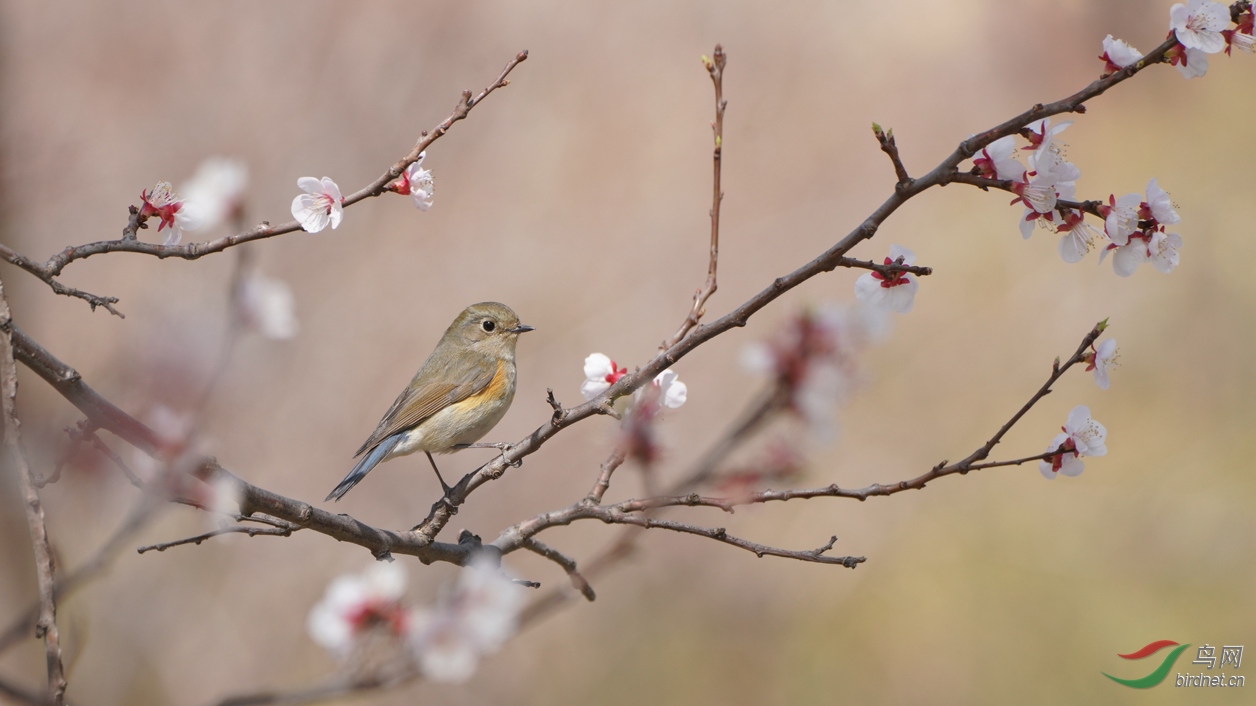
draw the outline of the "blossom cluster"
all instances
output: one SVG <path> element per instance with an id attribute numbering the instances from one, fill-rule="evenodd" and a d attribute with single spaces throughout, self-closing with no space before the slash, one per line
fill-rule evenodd
<path id="1" fill-rule="evenodd" d="M 813 434 L 822 440 L 831 440 L 835 435 L 837 409 L 845 400 L 858 379 L 858 358 L 863 351 L 884 337 L 887 327 L 885 316 L 873 306 L 842 306 L 833 304 L 802 310 L 769 339 L 748 345 L 741 356 L 743 366 L 750 372 L 770 376 L 784 395 L 789 410 L 806 422 Z"/>
<path id="2" fill-rule="evenodd" d="M 524 601 L 524 589 L 506 576 L 494 562 L 482 557 L 463 569 L 454 587 L 430 608 L 412 608 L 405 603 L 406 573 L 397 562 L 376 563 L 362 573 L 338 577 L 330 584 L 322 600 L 311 609 L 306 625 L 311 638 L 338 658 L 347 661 L 372 646 L 382 645 L 396 656 L 412 661 L 429 680 L 445 682 L 461 682 L 471 678 L 482 656 L 496 651 L 514 634 Z"/>
<path id="3" fill-rule="evenodd" d="M 1105 220 L 1102 231 L 1085 220 L 1086 212 L 1072 202 L 1081 170 L 1064 158 L 1063 145 L 1057 137 L 1073 123 L 1067 121 L 1052 125 L 1050 118 L 1031 123 L 1020 133 L 1030 144 L 1018 150 L 1015 136 L 1006 136 L 989 144 L 973 157 L 973 174 L 1011 182 L 1011 189 L 1016 196 L 1011 203 L 1024 205 L 1019 230 L 1027 240 L 1037 226 L 1059 233 L 1058 253 L 1066 263 L 1080 262 L 1091 249 L 1100 248 L 1100 262 L 1112 253 L 1114 271 L 1121 276 L 1130 276 L 1142 263 L 1152 263 L 1160 272 L 1169 273 L 1179 264 L 1180 235 L 1166 231 L 1166 227 L 1179 223 L 1180 219 L 1168 195 L 1153 177 L 1148 184 L 1145 197 L 1134 192 L 1118 198 L 1114 195 L 1096 209 Z M 1019 150 L 1031 151 L 1026 169 L 1016 156 Z"/>
<path id="4" fill-rule="evenodd" d="M 635 391 L 629 403 L 618 399 L 616 405 L 622 415 L 619 448 L 626 455 L 648 465 L 658 458 L 659 450 L 654 431 L 655 422 L 665 407 L 675 409 L 683 405 L 687 399 L 687 385 L 679 380 L 677 374 L 669 369 L 658 374 L 651 382 Z M 586 357 L 583 367 L 585 378 L 580 390 L 585 400 L 592 400 L 609 388 L 629 372 L 626 367 L 622 367 L 603 353 L 594 353 Z"/>

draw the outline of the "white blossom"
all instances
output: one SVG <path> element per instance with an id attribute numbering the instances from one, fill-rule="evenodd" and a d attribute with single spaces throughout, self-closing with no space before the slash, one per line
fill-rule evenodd
<path id="1" fill-rule="evenodd" d="M 192 205 L 203 219 L 202 227 L 209 229 L 218 226 L 240 206 L 248 183 L 248 167 L 243 161 L 222 157 L 210 157 L 201 162 L 193 177 L 181 187 L 186 203 Z"/>
<path id="2" fill-rule="evenodd" d="M 918 286 L 917 278 L 913 274 L 900 272 L 886 276 L 873 270 L 857 278 L 855 285 L 856 298 L 861 302 L 876 309 L 904 314 L 911 311 Z M 901 256 L 904 265 L 914 265 L 915 257 L 913 252 L 899 245 L 893 245 L 890 250 L 890 255 L 884 259 L 884 264 L 889 265 L 896 264 Z"/>
<path id="3" fill-rule="evenodd" d="M 626 368 L 618 368 L 613 360 L 601 353 L 594 353 L 585 358 L 583 369 L 586 378 L 581 387 L 581 394 L 587 400 L 591 400 L 601 394 L 620 378 L 627 373 Z"/>
<path id="4" fill-rule="evenodd" d="M 1080 405 L 1071 410 L 1063 429 L 1068 436 L 1079 455 L 1097 457 L 1106 455 L 1106 430 L 1104 426 L 1091 418 L 1090 409 L 1086 406 Z"/>
<path id="5" fill-rule="evenodd" d="M 1123 278 L 1131 275 L 1137 270 L 1138 266 L 1148 261 L 1148 254 L 1147 243 L 1140 237 L 1130 238 L 1126 245 L 1116 247 L 1113 251 L 1113 268 L 1115 273 Z"/>
<path id="6" fill-rule="evenodd" d="M 294 198 L 291 208 L 292 215 L 306 232 L 314 233 L 323 230 L 330 224 L 333 230 L 337 228 L 343 217 L 343 199 L 336 183 L 330 177 L 324 177 L 320 180 L 312 177 L 300 177 L 297 182 L 299 188 L 306 192 Z"/>
<path id="7" fill-rule="evenodd" d="M 525 602 L 524 589 L 512 581 L 491 560 L 481 558 L 462 570 L 454 591 L 430 610 L 415 613 L 410 645 L 420 668 L 428 679 L 441 682 L 463 682 L 472 676 L 481 655 L 497 651 L 517 630 L 519 613 Z"/>
<path id="8" fill-rule="evenodd" d="M 1140 195 L 1135 193 L 1124 195 L 1118 199 L 1110 199 L 1109 210 L 1105 220 L 1106 232 L 1113 243 L 1119 246 L 1125 246 L 1129 241 L 1131 235 L 1139 230 L 1139 211 L 1142 201 Z"/>
<path id="9" fill-rule="evenodd" d="M 985 174 L 1001 180 L 1022 180 L 1025 169 L 1015 157 L 1017 149 L 1014 136 L 1006 136 L 992 142 L 974 156 L 974 164 Z"/>
<path id="10" fill-rule="evenodd" d="M 400 640 L 407 636 L 412 627 L 413 615 L 401 606 L 407 579 L 404 569 L 397 562 L 377 562 L 361 574 L 344 575 L 337 578 L 330 584 L 323 598 L 311 611 L 307 620 L 307 630 L 314 641 L 338 657 L 347 658 L 362 638 L 372 631 L 381 630 Z"/>
<path id="11" fill-rule="evenodd" d="M 1105 241 L 1102 234 L 1093 226 L 1083 221 L 1080 221 L 1067 230 L 1062 230 L 1063 234 L 1059 242 L 1058 250 L 1064 262 L 1072 264 L 1078 262 L 1099 242 Z"/>
<path id="12" fill-rule="evenodd" d="M 1089 408 L 1080 404 L 1070 412 L 1061 434 L 1056 435 L 1045 451 L 1051 452 L 1057 450 L 1061 452 L 1039 462 L 1039 469 L 1043 476 L 1050 479 L 1061 473 L 1067 476 L 1075 476 L 1083 472 L 1082 456 L 1102 456 L 1106 454 L 1106 429 L 1099 423 L 1091 418 Z"/>
<path id="13" fill-rule="evenodd" d="M 1041 474 L 1048 479 L 1053 479 L 1059 474 L 1072 477 L 1079 475 L 1084 470 L 1084 466 L 1077 454 L 1070 451 L 1066 451 L 1047 459 L 1039 461 L 1039 469 Z M 1049 452 L 1061 448 L 1061 445 L 1067 442 L 1069 437 L 1064 432 L 1055 436 L 1045 450 Z"/>
<path id="14" fill-rule="evenodd" d="M 252 273 L 243 278 L 239 286 L 237 301 L 240 313 L 245 323 L 264 337 L 275 340 L 285 340 L 293 338 L 299 330 L 299 324 L 295 315 L 295 299 L 291 289 L 285 282 L 267 277 L 258 273 Z"/>
<path id="15" fill-rule="evenodd" d="M 1174 65 L 1185 78 L 1189 79 L 1201 77 L 1205 75 L 1208 69 L 1209 63 L 1207 54 L 1199 49 L 1191 48 L 1186 48 L 1180 60 L 1174 61 Z"/>
<path id="16" fill-rule="evenodd" d="M 1064 121 L 1052 127 L 1050 118 L 1045 118 L 1029 125 L 1028 129 L 1033 135 L 1029 138 L 1034 149 L 1029 159 L 1030 170 L 1044 171 L 1045 164 L 1044 159 L 1049 155 L 1059 155 L 1061 149 L 1056 137 L 1066 129 L 1072 125 L 1072 121 Z"/>
<path id="17" fill-rule="evenodd" d="M 1170 12 L 1170 28 L 1184 47 L 1210 54 L 1222 51 L 1225 47 L 1225 37 L 1220 33 L 1230 25 L 1230 12 L 1228 7 L 1220 3 L 1207 0 L 1190 0 L 1186 5 L 1179 3 L 1172 6 Z"/>
<path id="18" fill-rule="evenodd" d="M 1169 195 L 1159 187 L 1156 178 L 1152 178 L 1149 182 L 1146 191 L 1146 202 L 1153 218 L 1161 225 L 1172 225 L 1180 222 L 1180 218 L 1174 209 Z"/>
<path id="19" fill-rule="evenodd" d="M 1178 266 L 1180 259 L 1178 251 L 1182 245 L 1182 241 L 1179 235 L 1175 233 L 1166 233 L 1162 231 L 1157 231 L 1152 236 L 1146 248 L 1147 252 L 1147 258 L 1156 270 L 1165 274 L 1169 273 Z"/>
<path id="20" fill-rule="evenodd" d="M 430 171 L 422 168 L 422 163 L 425 158 L 425 152 L 422 152 L 416 161 L 408 166 L 404 174 L 407 189 L 416 207 L 422 211 L 426 211 L 432 206 L 434 191 L 434 181 Z"/>
<path id="21" fill-rule="evenodd" d="M 1102 389 L 1108 389 L 1110 384 L 1109 373 L 1116 364 L 1118 356 L 1117 345 L 1115 339 L 1108 338 L 1093 348 L 1093 352 L 1087 356 L 1088 364 L 1087 370 L 1092 371 L 1096 384 Z"/>
<path id="22" fill-rule="evenodd" d="M 1143 58 L 1143 54 L 1137 49 L 1120 39 L 1114 39 L 1110 33 L 1103 41 L 1104 54 L 1102 58 L 1117 69 L 1125 68 L 1136 63 Z"/>
<path id="23" fill-rule="evenodd" d="M 679 381 L 676 373 L 670 370 L 666 370 L 658 374 L 652 382 L 659 402 L 663 405 L 670 408 L 678 408 L 684 404 L 687 399 L 687 387 L 685 383 Z M 644 388 L 635 391 L 634 396 L 638 399 L 644 397 Z"/>

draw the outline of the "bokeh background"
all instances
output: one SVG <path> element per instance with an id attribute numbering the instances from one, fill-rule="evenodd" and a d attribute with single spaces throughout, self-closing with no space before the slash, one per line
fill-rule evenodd
<path id="1" fill-rule="evenodd" d="M 545 389 L 576 403 L 583 356 L 599 350 L 630 366 L 644 362 L 681 319 L 706 270 L 712 97 L 699 57 L 721 41 L 729 52 L 720 289 L 709 308 L 716 316 L 841 238 L 890 192 L 893 172 L 867 129 L 873 120 L 894 129 L 910 171 L 925 172 L 964 138 L 1034 104 L 1069 94 L 1099 74 L 1100 39 L 1110 32 L 1147 51 L 1165 37 L 1168 0 L 958 0 L 951 2 L 214 2 L 76 2 L 0 3 L 0 227 L 5 243 L 41 259 L 70 244 L 117 236 L 142 188 L 185 180 L 207 155 L 238 156 L 250 165 L 249 218 L 286 221 L 297 177 L 331 175 L 349 192 L 377 176 L 453 108 L 460 90 L 483 87 L 519 49 L 532 52 L 503 89 L 429 151 L 437 198 L 427 214 L 395 195 L 350 208 L 339 231 L 283 236 L 251 246 L 261 268 L 293 285 L 302 331 L 289 343 L 245 337 L 211 399 L 199 436 L 229 469 L 266 488 L 315 502 L 348 470 L 350 456 L 462 306 L 489 298 L 506 302 L 538 329 L 519 345 L 520 394 L 493 439 L 516 440 L 549 417 Z M 1109 430 L 1109 456 L 1089 461 L 1082 477 L 1047 482 L 1028 466 L 944 479 L 919 492 L 866 502 L 823 500 L 754 509 L 726 518 L 695 510 L 684 515 L 765 542 L 805 549 L 839 534 L 837 551 L 869 557 L 856 571 L 764 558 L 698 539 L 655 534 L 616 573 L 597 581 L 598 602 L 575 604 L 513 640 L 465 687 L 420 684 L 360 699 L 377 704 L 871 704 L 1246 703 L 1256 690 L 1123 689 L 1099 673 L 1141 676 L 1146 668 L 1115 657 L 1158 638 L 1212 645 L 1256 644 L 1253 323 L 1252 130 L 1256 58 L 1217 58 L 1202 81 L 1162 66 L 1096 100 L 1065 135 L 1086 199 L 1140 190 L 1155 175 L 1180 207 L 1185 245 L 1179 270 L 1117 278 L 1108 265 L 1061 263 L 1050 234 L 1022 241 L 1008 197 L 955 185 L 915 199 L 853 254 L 878 258 L 899 242 L 936 270 L 888 341 L 865 360 L 866 384 L 843 411 L 837 443 L 797 442 L 810 456 L 802 484 L 892 482 L 969 453 L 1015 410 L 1096 321 L 1110 316 L 1122 359 L 1108 391 L 1072 373 L 1006 438 L 1001 457 L 1039 453 L 1075 404 L 1087 404 Z M 289 539 L 230 537 L 144 556 L 125 551 L 105 576 L 61 606 L 73 701 L 94 706 L 207 703 L 233 693 L 317 684 L 337 667 L 304 633 L 305 615 L 332 577 L 370 563 L 364 550 L 303 532 Z M 65 283 L 120 297 L 125 321 L 60 296 L 14 268 L 1 269 L 19 324 L 114 401 L 139 416 L 155 404 L 184 408 L 201 392 L 221 348 L 233 254 L 189 262 L 110 254 L 70 266 Z M 851 300 L 856 272 L 822 275 L 677 365 L 691 401 L 666 420 L 664 477 L 680 474 L 760 384 L 738 367 L 739 352 L 807 304 Z M 450 527 L 484 534 L 584 495 L 614 434 L 603 417 L 578 425 L 474 498 Z M 138 493 L 108 469 L 76 468 L 44 492 L 52 535 L 66 566 L 88 556 L 121 522 Z M 420 459 L 384 465 L 336 508 L 379 526 L 410 527 L 439 493 Z M 0 620 L 13 616 L 36 595 L 26 527 L 11 478 L 0 483 Z M 33 455 L 45 468 L 76 412 L 24 369 L 19 403 Z M 43 681 L 42 649 L 34 640 L 0 657 L 0 673 L 35 690 Z M 616 533 L 587 522 L 545 535 L 553 545 L 586 559 Z M 172 508 L 136 544 L 177 538 L 207 528 L 195 510 Z M 415 602 L 430 601 L 455 569 L 405 560 Z M 515 555 L 511 569 L 552 586 L 566 581 L 550 563 Z M 445 460 L 449 472 L 464 472 L 486 459 L 471 451 Z M 638 475 L 623 471 L 611 496 L 639 494 Z"/>

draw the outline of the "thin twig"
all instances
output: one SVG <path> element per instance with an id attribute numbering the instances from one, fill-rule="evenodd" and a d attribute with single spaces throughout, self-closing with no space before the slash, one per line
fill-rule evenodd
<path id="1" fill-rule="evenodd" d="M 723 72 L 726 64 L 726 54 L 718 43 L 711 58 L 703 57 L 703 62 L 714 85 L 716 115 L 712 125 L 714 143 L 713 152 L 713 193 L 710 214 L 711 226 L 709 260 L 707 278 L 702 289 L 695 293 L 693 304 L 689 313 L 676 332 L 661 344 L 660 350 L 671 348 L 699 323 L 705 312 L 705 304 L 718 288 L 717 276 L 720 209 L 724 193 L 721 189 L 722 142 L 724 112 L 728 102 L 723 98 L 722 87 Z"/>
<path id="2" fill-rule="evenodd" d="M 44 639 L 47 673 L 47 697 L 52 706 L 62 706 L 67 686 L 56 620 L 55 571 L 42 505 L 35 483 L 36 479 L 27 463 L 20 439 L 20 423 L 16 415 L 17 375 L 12 338 L 8 331 L 11 318 L 9 306 L 0 281 L 0 329 L 6 330 L 0 337 L 0 405 L 3 415 L 3 438 L 5 454 L 16 474 L 26 513 L 33 551 L 40 599 L 39 617 L 36 626 L 36 636 Z"/>
<path id="3" fill-rule="evenodd" d="M 528 538 L 521 543 L 522 548 L 537 554 L 558 564 L 568 575 L 573 588 L 579 592 L 590 602 L 596 601 L 596 594 L 588 581 L 578 572 L 576 561 L 566 556 L 557 550 L 533 538 Z"/>
<path id="4" fill-rule="evenodd" d="M 933 274 L 932 267 L 908 265 L 898 262 L 893 262 L 885 264 L 844 257 L 839 260 L 838 265 L 841 267 L 872 270 L 887 277 L 902 273 L 909 273 L 921 276 L 927 276 Z"/>
<path id="5" fill-rule="evenodd" d="M 246 534 L 250 537 L 261 535 L 266 536 L 290 536 L 294 530 L 286 527 L 254 527 L 238 524 L 220 528 L 198 535 L 178 540 L 139 547 L 136 553 L 143 554 L 149 551 L 162 552 L 169 548 L 189 544 L 198 545 L 207 540 L 221 535 L 237 533 Z"/>
<path id="6" fill-rule="evenodd" d="M 617 447 L 601 465 L 599 476 L 587 497 L 588 501 L 599 504 L 609 488 L 612 475 L 625 461 L 626 456 L 622 448 Z"/>
<path id="7" fill-rule="evenodd" d="M 892 129 L 884 132 L 879 124 L 873 123 L 872 127 L 874 134 L 880 145 L 881 150 L 887 154 L 891 161 L 897 178 L 896 189 L 905 189 L 911 186 L 912 181 L 901 159 Z"/>

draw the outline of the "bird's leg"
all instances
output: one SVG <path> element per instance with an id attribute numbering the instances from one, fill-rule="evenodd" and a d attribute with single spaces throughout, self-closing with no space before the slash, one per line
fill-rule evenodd
<path id="1" fill-rule="evenodd" d="M 442 487 L 444 493 L 444 497 L 448 498 L 452 488 L 444 481 L 438 469 L 430 452 L 425 452 L 425 453 Z"/>
<path id="2" fill-rule="evenodd" d="M 489 448 L 498 449 L 501 453 L 504 462 L 506 452 L 513 449 L 513 445 L 508 443 L 500 442 L 477 442 L 475 443 L 454 445 L 454 449 Z M 523 461 L 520 460 L 512 463 L 507 461 L 507 463 L 513 467 L 519 467 Z"/>

